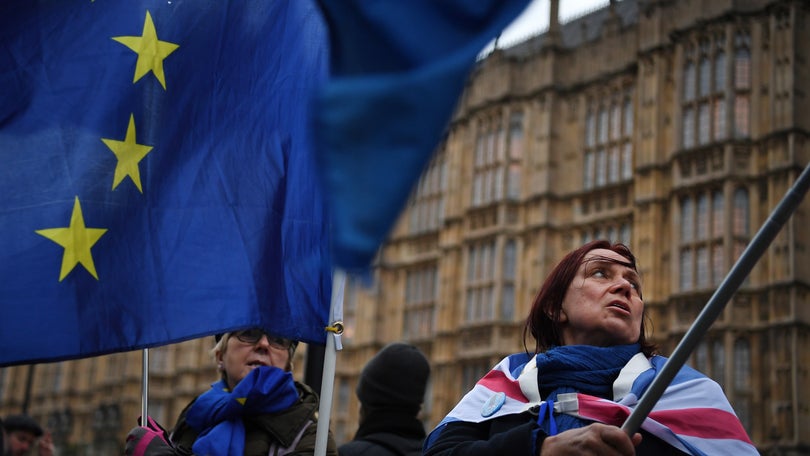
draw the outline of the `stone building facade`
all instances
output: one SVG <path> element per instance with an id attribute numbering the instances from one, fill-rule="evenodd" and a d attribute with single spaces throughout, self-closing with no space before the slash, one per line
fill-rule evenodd
<path id="1" fill-rule="evenodd" d="M 793 0 L 623 0 L 562 25 L 552 20 L 547 32 L 512 46 L 501 47 L 479 60 L 445 137 L 392 234 L 380 251 L 369 288 L 351 278 L 346 287 L 344 350 L 338 353 L 331 426 L 340 442 L 351 439 L 359 416 L 354 389 L 362 365 L 383 345 L 394 340 L 412 341 L 427 354 L 434 369 L 423 412 L 427 427 L 435 425 L 482 374 L 508 353 L 523 350 L 523 322 L 543 277 L 566 252 L 595 237 L 628 243 L 638 256 L 654 338 L 666 355 L 672 351 L 749 242 L 810 159 L 810 4 Z M 719 381 L 762 454 L 810 454 L 810 235 L 810 199 L 789 220 L 691 356 L 690 364 Z M 141 353 L 122 353 L 104 357 L 36 366 L 29 411 L 57 432 L 57 441 L 77 454 L 111 454 L 140 414 Z M 150 350 L 149 413 L 169 426 L 185 404 L 217 378 L 208 352 L 214 341 L 203 339 Z M 30 367 L 0 369 L 0 414 L 19 411 Z M 295 370 L 301 379 L 306 350 L 299 350 Z M 551 0 L 552 18 L 559 2 Z"/>

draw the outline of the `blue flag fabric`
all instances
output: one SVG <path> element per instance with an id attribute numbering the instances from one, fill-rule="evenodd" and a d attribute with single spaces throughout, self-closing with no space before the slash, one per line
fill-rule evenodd
<path id="1" fill-rule="evenodd" d="M 151 1 L 46 1 L 18 0 L 0 4 L 0 322 L 0 365 L 59 360 L 155 346 L 247 326 L 260 326 L 283 337 L 324 344 L 331 288 L 331 264 L 328 228 L 308 132 L 309 95 L 327 79 L 326 28 L 316 5 L 309 0 L 234 2 L 197 0 Z"/>
<path id="2" fill-rule="evenodd" d="M 411 191 L 439 143 L 477 57 L 485 45 L 499 34 L 528 4 L 528 0 L 319 0 L 330 32 L 332 78 L 318 95 L 314 121 L 318 141 L 316 151 L 323 176 L 333 229 L 333 253 L 335 265 L 350 271 L 367 269 L 400 213 Z"/>

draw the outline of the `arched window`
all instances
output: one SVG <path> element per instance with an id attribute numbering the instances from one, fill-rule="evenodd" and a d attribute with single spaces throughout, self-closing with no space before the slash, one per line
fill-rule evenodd
<path id="1" fill-rule="evenodd" d="M 612 243 L 618 242 L 618 240 L 616 237 L 616 229 L 614 226 L 610 226 L 609 228 L 608 226 L 606 238 Z"/>
<path id="2" fill-rule="evenodd" d="M 726 65 L 725 52 L 719 51 L 715 54 L 714 63 L 714 81 L 715 91 L 721 91 L 725 88 L 726 84 L 726 74 L 725 63 Z"/>
<path id="3" fill-rule="evenodd" d="M 681 250 L 680 257 L 680 291 L 690 291 L 693 287 L 692 275 L 693 269 L 693 261 L 692 250 L 686 248 Z"/>
<path id="4" fill-rule="evenodd" d="M 507 166 L 508 170 L 507 184 L 507 197 L 511 200 L 519 199 L 521 194 L 521 179 L 522 161 L 524 153 L 523 124 L 523 116 L 522 112 L 514 112 L 510 118 L 509 137 L 509 154 Z"/>
<path id="5" fill-rule="evenodd" d="M 751 353 L 749 341 L 741 338 L 735 341 L 733 352 L 734 364 L 734 407 L 741 422 L 746 429 L 750 432 L 752 419 L 751 402 L 751 377 L 752 373 L 751 364 Z"/>
<path id="6" fill-rule="evenodd" d="M 733 83 L 735 92 L 734 95 L 734 123 L 733 125 L 734 137 L 740 138 L 749 136 L 750 132 L 750 105 L 751 71 L 752 67 L 750 47 L 750 33 L 746 31 L 737 32 L 735 39 L 734 70 L 734 78 Z"/>
<path id="7" fill-rule="evenodd" d="M 618 145 L 610 147 L 608 154 L 608 175 L 607 179 L 609 183 L 614 183 L 619 181 L 620 173 L 620 151 Z"/>
<path id="8" fill-rule="evenodd" d="M 623 110 L 624 123 L 623 128 L 623 132 L 625 136 L 631 136 L 633 131 L 634 122 L 633 121 L 633 110 L 632 101 L 629 97 L 625 99 Z"/>
<path id="9" fill-rule="evenodd" d="M 610 120 L 610 140 L 614 141 L 619 139 L 622 131 L 621 126 L 622 116 L 621 111 L 621 107 L 618 101 L 614 101 L 611 107 Z"/>
<path id="10" fill-rule="evenodd" d="M 749 234 L 749 202 L 748 191 L 744 188 L 737 188 L 734 193 L 733 220 L 733 234 L 736 236 L 742 236 L 747 237 Z"/>
<path id="11" fill-rule="evenodd" d="M 491 321 L 495 316 L 494 309 L 495 305 L 494 301 L 497 297 L 494 293 L 496 277 L 495 272 L 495 263 L 500 258 L 496 256 L 496 250 L 494 241 L 488 241 L 469 246 L 467 282 L 466 287 L 466 311 L 465 315 L 466 321 L 471 322 Z"/>
<path id="12" fill-rule="evenodd" d="M 606 143 L 608 139 L 608 112 L 607 108 L 603 106 L 599 109 L 598 128 L 598 141 L 601 143 Z"/>
<path id="13" fill-rule="evenodd" d="M 695 350 L 695 369 L 703 373 L 707 373 L 708 365 L 708 350 L 705 341 L 701 341 Z"/>
<path id="14" fill-rule="evenodd" d="M 725 267 L 724 250 L 722 244 L 718 243 L 712 246 L 712 264 L 711 268 L 712 284 L 714 286 L 718 286 L 724 277 L 726 272 Z"/>
<path id="15" fill-rule="evenodd" d="M 695 70 L 693 62 L 688 61 L 684 67 L 683 76 L 684 91 L 683 92 L 683 100 L 687 102 L 693 100 L 695 97 Z"/>
<path id="16" fill-rule="evenodd" d="M 712 377 L 723 387 L 725 383 L 725 349 L 722 340 L 714 340 L 712 347 L 712 362 L 713 366 L 712 373 Z"/>
<path id="17" fill-rule="evenodd" d="M 428 167 L 423 173 L 419 181 L 415 193 L 411 196 L 409 212 L 409 229 L 411 233 L 420 233 L 439 229 L 443 221 L 443 203 L 446 186 L 446 163 L 443 152 L 439 152 L 434 157 Z"/>
<path id="18" fill-rule="evenodd" d="M 630 224 L 626 223 L 621 225 L 620 230 L 620 242 L 630 247 L 631 239 L 631 231 Z"/>
<path id="19" fill-rule="evenodd" d="M 699 68 L 699 96 L 702 97 L 706 96 L 710 93 L 711 77 L 711 63 L 707 57 L 703 57 L 700 61 Z"/>
<path id="20" fill-rule="evenodd" d="M 604 148 L 600 148 L 596 154 L 596 186 L 601 187 L 605 185 L 607 181 L 607 153 Z"/>
<path id="21" fill-rule="evenodd" d="M 735 340 L 734 349 L 734 386 L 736 391 L 750 391 L 751 361 L 750 346 L 748 340 L 742 338 Z"/>
<path id="22" fill-rule="evenodd" d="M 734 85 L 735 89 L 746 89 L 750 88 L 751 82 L 751 55 L 750 50 L 744 47 L 740 47 L 735 51 L 734 74 Z"/>
<path id="23" fill-rule="evenodd" d="M 681 241 L 682 242 L 690 242 L 693 238 L 693 228 L 694 224 L 693 219 L 693 215 L 692 202 L 690 198 L 686 197 L 681 200 Z"/>
<path id="24" fill-rule="evenodd" d="M 633 130 L 633 105 L 631 91 L 623 89 L 616 89 L 606 100 L 588 99 L 589 106 L 585 116 L 585 136 L 583 156 L 583 189 L 590 190 L 632 179 L 633 171 L 633 151 L 631 138 Z"/>
<path id="25" fill-rule="evenodd" d="M 717 190 L 713 192 L 712 201 L 712 237 L 722 237 L 724 230 L 724 196 L 722 190 Z"/>
<path id="26" fill-rule="evenodd" d="M 709 249 L 705 246 L 699 246 L 696 251 L 696 270 L 697 288 L 705 288 L 710 285 L 709 266 Z"/>
<path id="27" fill-rule="evenodd" d="M 517 259 L 516 244 L 514 240 L 509 240 L 504 244 L 502 271 L 501 314 L 502 320 L 509 321 L 514 318 L 515 298 L 515 282 Z"/>
<path id="28" fill-rule="evenodd" d="M 709 204 L 708 197 L 704 192 L 698 196 L 697 202 L 696 227 L 696 240 L 704 240 L 708 238 L 709 216 Z"/>
<path id="29" fill-rule="evenodd" d="M 695 138 L 695 116 L 694 109 L 690 107 L 683 109 L 682 141 L 684 148 L 690 148 L 694 146 Z"/>
<path id="30" fill-rule="evenodd" d="M 698 129 L 698 142 L 701 146 L 709 143 L 711 138 L 710 134 L 711 130 L 710 105 L 708 101 L 704 101 L 699 104 L 697 125 Z"/>

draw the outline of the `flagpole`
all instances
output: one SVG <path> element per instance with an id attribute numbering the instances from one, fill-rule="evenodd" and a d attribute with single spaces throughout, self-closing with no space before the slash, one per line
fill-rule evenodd
<path id="1" fill-rule="evenodd" d="M 142 350 L 142 393 L 141 416 L 141 426 L 146 427 L 148 422 L 148 372 L 149 360 L 148 349 L 146 348 Z"/>
<path id="2" fill-rule="evenodd" d="M 705 306 L 645 393 L 622 427 L 627 434 L 632 435 L 637 432 L 642 423 L 703 336 L 715 320 L 783 226 L 796 209 L 810 187 L 810 163 L 800 175 L 754 237 Z"/>
<path id="3" fill-rule="evenodd" d="M 336 360 L 336 350 L 343 347 L 337 347 L 342 329 L 335 330 L 336 322 L 342 326 L 343 310 L 343 290 L 345 282 L 345 272 L 339 269 L 335 269 L 333 276 L 332 294 L 330 304 L 330 321 L 332 322 L 327 334 L 322 379 L 317 427 L 315 451 L 314 456 L 325 456 L 327 447 L 332 402 Z"/>

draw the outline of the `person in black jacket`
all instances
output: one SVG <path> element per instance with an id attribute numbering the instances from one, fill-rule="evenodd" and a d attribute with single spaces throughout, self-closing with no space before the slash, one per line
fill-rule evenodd
<path id="1" fill-rule="evenodd" d="M 5 438 L 5 443 L 0 436 L 0 450 L 4 450 L 4 455 L 9 456 L 29 455 L 42 456 L 52 456 L 55 450 L 50 433 L 45 431 L 35 419 L 25 414 L 19 414 L 6 416 L 5 421 L 1 421 Z"/>
<path id="2" fill-rule="evenodd" d="M 730 405 L 719 384 L 687 366 L 682 368 L 658 401 L 648 421 L 632 437 L 620 428 L 629 412 L 638 402 L 666 361 L 646 335 L 644 326 L 645 310 L 640 276 L 634 255 L 627 246 L 600 239 L 586 244 L 566 255 L 553 269 L 537 294 L 524 327 L 524 352 L 507 356 L 477 383 L 430 434 L 424 445 L 424 456 L 479 456 L 608 455 L 623 456 L 730 455 L 757 455 L 757 451 Z M 525 344 L 530 334 L 535 343 L 532 351 Z"/>
<path id="3" fill-rule="evenodd" d="M 215 335 L 216 344 L 212 350 L 220 377 L 208 390 L 192 400 L 181 413 L 172 431 L 168 433 L 156 422 L 150 418 L 142 425 L 131 430 L 127 436 L 125 454 L 129 456 L 185 456 L 194 454 L 201 456 L 253 456 L 314 455 L 316 446 L 319 397 L 310 387 L 294 380 L 292 373 L 292 361 L 298 342 L 276 336 L 259 327 Z M 326 455 L 337 456 L 335 443 L 330 432 L 327 436 Z"/>
<path id="4" fill-rule="evenodd" d="M 415 346 L 403 343 L 392 343 L 385 347 L 367 363 L 362 371 L 356 392 L 361 405 L 359 426 L 353 440 L 341 445 L 338 449 L 339 456 L 416 456 L 422 454 L 422 445 L 426 435 L 423 424 L 417 417 L 420 411 L 429 378 L 430 368 L 428 360 Z"/>

